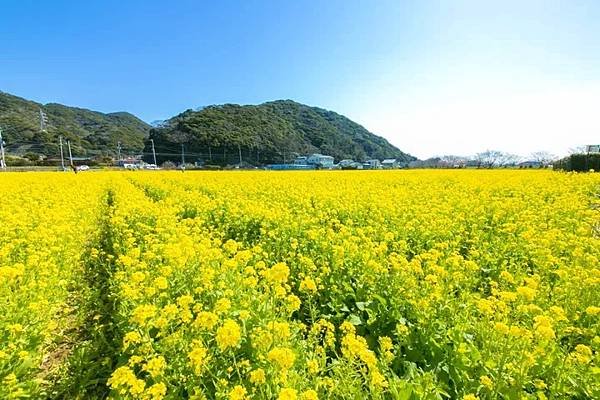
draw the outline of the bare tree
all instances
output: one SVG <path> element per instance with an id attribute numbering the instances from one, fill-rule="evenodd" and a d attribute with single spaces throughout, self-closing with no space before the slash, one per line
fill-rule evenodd
<path id="1" fill-rule="evenodd" d="M 576 146 L 569 149 L 569 154 L 582 154 L 586 153 L 587 147 L 588 146 L 582 145 L 578 146 Z"/>
<path id="2" fill-rule="evenodd" d="M 496 150 L 488 150 L 476 154 L 473 158 L 479 168 L 491 168 L 503 166 L 508 166 L 515 165 L 521 158 L 520 156 L 513 154 Z"/>
<path id="3" fill-rule="evenodd" d="M 559 158 L 555 155 L 545 151 L 539 151 L 532 153 L 530 156 L 533 161 L 539 162 L 541 166 L 546 167 L 551 164 L 553 164 L 551 163 Z"/>
<path id="4" fill-rule="evenodd" d="M 499 165 L 503 155 L 502 151 L 494 150 L 487 150 L 480 153 L 475 154 L 475 160 L 477 161 L 478 167 L 492 168 Z"/>
<path id="5" fill-rule="evenodd" d="M 468 161 L 466 157 L 457 156 L 453 155 L 445 155 L 441 157 L 441 163 L 448 167 L 461 167 L 465 165 L 466 165 L 467 161 Z"/>
<path id="6" fill-rule="evenodd" d="M 507 167 L 516 165 L 521 159 L 521 156 L 515 154 L 509 153 L 505 153 L 503 152 L 500 157 L 499 161 L 499 165 Z"/>

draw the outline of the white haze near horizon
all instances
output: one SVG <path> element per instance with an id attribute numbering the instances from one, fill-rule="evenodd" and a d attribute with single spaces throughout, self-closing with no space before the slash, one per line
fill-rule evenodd
<path id="1" fill-rule="evenodd" d="M 522 92 L 485 92 L 478 95 L 464 93 L 428 98 L 412 98 L 410 105 L 401 101 L 371 109 L 361 115 L 361 122 L 371 131 L 383 136 L 399 148 L 421 159 L 444 155 L 454 155 L 469 156 L 485 150 L 498 150 L 515 154 L 527 159 L 532 152 L 545 151 L 558 156 L 567 155 L 571 149 L 588 144 L 600 144 L 600 85 L 584 85 L 551 88 Z"/>

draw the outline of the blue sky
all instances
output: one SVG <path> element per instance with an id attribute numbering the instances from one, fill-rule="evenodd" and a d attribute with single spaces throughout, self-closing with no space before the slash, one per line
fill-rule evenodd
<path id="1" fill-rule="evenodd" d="M 522 154 L 541 149 L 561 154 L 578 145 L 600 142 L 600 1 L 579 1 L 399 1 L 166 1 L 144 0 L 65 1 L 0 0 L 0 90 L 42 102 L 58 102 L 107 112 L 127 110 L 147 121 L 167 118 L 189 108 L 218 103 L 250 104 L 285 98 L 338 111 L 419 157 L 452 153 L 464 155 L 491 148 Z"/>

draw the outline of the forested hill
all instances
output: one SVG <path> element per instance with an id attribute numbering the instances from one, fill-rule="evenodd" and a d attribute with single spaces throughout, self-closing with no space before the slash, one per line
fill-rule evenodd
<path id="1" fill-rule="evenodd" d="M 104 113 L 52 103 L 42 104 L 31 101 L 0 91 L 0 124 L 8 153 L 24 155 L 30 153 L 52 157 L 59 155 L 59 136 L 70 141 L 74 156 L 116 155 L 117 145 L 120 141 L 124 154 L 138 154 L 143 152 L 147 161 L 152 161 L 152 153 L 148 137 L 154 139 L 159 164 L 167 160 L 180 161 L 182 144 L 187 155 L 186 160 L 191 162 L 199 160 L 215 164 L 237 164 L 241 158 L 244 163 L 259 165 L 270 163 L 290 162 L 298 154 L 322 153 L 333 156 L 338 161 L 344 159 L 365 160 L 371 158 L 395 158 L 407 162 L 415 159 L 392 145 L 385 139 L 373 134 L 360 125 L 337 113 L 287 100 L 280 100 L 257 105 L 240 105 L 230 104 L 209 106 L 196 111 L 188 110 L 152 128 L 149 124 L 126 112 Z M 43 130 L 40 125 L 41 109 L 45 119 Z"/>
<path id="2" fill-rule="evenodd" d="M 373 134 L 360 125 L 337 113 L 287 100 L 280 100 L 257 105 L 242 105 L 229 104 L 205 107 L 196 111 L 188 110 L 164 122 L 158 127 L 151 129 L 150 136 L 154 140 L 159 163 L 166 160 L 179 161 L 182 143 L 190 161 L 200 159 L 208 163 L 223 164 L 231 164 L 239 162 L 240 154 L 243 162 L 254 164 L 276 163 L 285 161 L 290 162 L 296 154 L 322 153 L 333 156 L 337 161 L 344 159 L 364 160 L 371 158 L 396 158 L 407 162 L 415 159 L 392 145 L 385 139 Z M 151 149 L 148 144 L 144 152 L 149 160 Z"/>
<path id="3" fill-rule="evenodd" d="M 120 140 L 124 151 L 134 154 L 143 150 L 144 140 L 148 135 L 151 126 L 131 114 L 124 112 L 111 113 L 107 114 L 80 108 L 70 107 L 59 104 L 41 104 L 12 95 L 0 91 L 0 124 L 8 152 L 18 154 L 33 153 L 49 156 L 56 156 L 58 152 L 58 137 L 62 135 L 65 140 L 70 140 L 74 155 L 86 156 L 97 155 L 114 155 Z M 45 131 L 40 130 L 40 108 L 46 116 Z"/>

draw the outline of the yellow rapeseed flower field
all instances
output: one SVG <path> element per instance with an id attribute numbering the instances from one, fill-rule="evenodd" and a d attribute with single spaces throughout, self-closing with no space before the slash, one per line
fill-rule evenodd
<path id="1" fill-rule="evenodd" d="M 497 399 L 600 398 L 600 175 L 537 171 L 437 171 L 189 172 L 93 172 L 77 175 L 53 173 L 0 174 L 0 398 L 229 399 Z"/>

